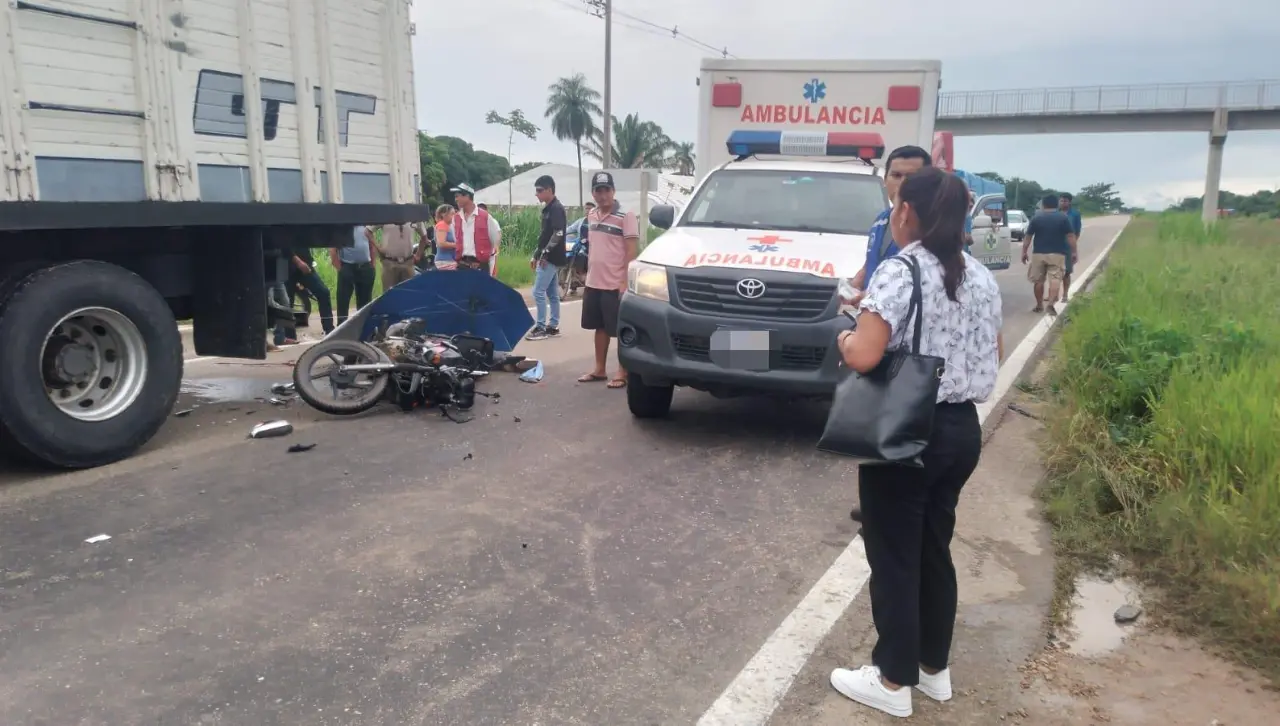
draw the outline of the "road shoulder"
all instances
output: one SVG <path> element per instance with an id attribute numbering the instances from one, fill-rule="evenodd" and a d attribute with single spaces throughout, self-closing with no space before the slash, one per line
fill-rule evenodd
<path id="1" fill-rule="evenodd" d="M 963 491 L 952 552 L 959 576 L 960 602 L 953 653 L 955 698 L 943 707 L 922 697 L 915 699 L 916 718 L 924 723 L 988 725 L 1020 708 L 1019 667 L 1046 646 L 1046 618 L 1054 592 L 1053 563 L 1048 526 L 1042 519 L 1035 491 L 1044 474 L 1037 437 L 1042 427 L 1032 418 L 1014 414 L 1004 416 L 985 446 L 980 466 Z M 875 637 L 868 598 L 859 598 L 819 646 L 770 722 L 775 726 L 815 726 L 881 723 L 880 716 L 842 697 L 829 686 L 828 675 L 834 667 L 856 667 L 868 662 Z"/>

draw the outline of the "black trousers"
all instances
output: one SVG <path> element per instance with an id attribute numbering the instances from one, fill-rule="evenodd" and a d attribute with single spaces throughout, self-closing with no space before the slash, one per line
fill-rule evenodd
<path id="1" fill-rule="evenodd" d="M 861 465 L 859 472 L 859 497 L 863 515 L 862 534 L 871 571 L 870 592 L 873 618 L 878 637 L 871 659 L 888 681 L 905 686 L 917 685 L 919 666 L 940 670 L 947 667 L 955 623 L 958 597 L 956 573 L 950 551 L 960 491 L 976 468 L 980 454 L 982 433 L 974 403 L 952 404 L 938 404 L 932 437 L 922 458 L 923 468 L 883 464 Z"/>
<path id="2" fill-rule="evenodd" d="M 355 264 L 343 263 L 337 274 L 337 323 L 341 324 L 347 319 L 350 302 L 354 291 L 357 310 L 370 303 L 376 278 L 376 272 L 372 263 L 361 263 Z"/>

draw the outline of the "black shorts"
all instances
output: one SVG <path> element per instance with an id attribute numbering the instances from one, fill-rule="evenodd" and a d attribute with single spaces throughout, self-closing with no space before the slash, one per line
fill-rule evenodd
<path id="1" fill-rule="evenodd" d="M 620 292 L 616 290 L 604 290 L 586 287 L 582 299 L 582 312 L 581 323 L 584 330 L 604 330 L 611 337 L 616 337 L 619 312 Z"/>

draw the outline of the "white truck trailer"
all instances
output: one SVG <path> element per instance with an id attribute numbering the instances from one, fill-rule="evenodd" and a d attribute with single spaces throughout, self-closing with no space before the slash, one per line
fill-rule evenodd
<path id="1" fill-rule="evenodd" d="M 178 397 L 184 365 L 176 319 L 192 319 L 195 351 L 201 355 L 264 359 L 269 321 L 268 286 L 285 277 L 289 248 L 350 245 L 356 225 L 411 222 L 430 218 L 420 198 L 409 0 L 15 0 L 0 7 L 0 447 L 59 467 L 91 467 L 126 457 L 155 435 Z"/>

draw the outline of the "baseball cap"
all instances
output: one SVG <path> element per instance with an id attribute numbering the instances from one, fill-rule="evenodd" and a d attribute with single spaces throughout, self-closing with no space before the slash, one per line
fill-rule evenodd
<path id="1" fill-rule="evenodd" d="M 614 179 L 610 173 L 602 171 L 593 175 L 592 182 L 592 190 L 603 187 L 611 189 L 615 189 Z"/>
<path id="2" fill-rule="evenodd" d="M 475 191 L 471 186 L 465 183 L 460 183 L 451 189 L 452 192 L 464 194 L 471 197 L 474 197 Z"/>

